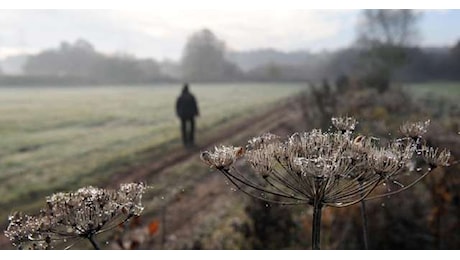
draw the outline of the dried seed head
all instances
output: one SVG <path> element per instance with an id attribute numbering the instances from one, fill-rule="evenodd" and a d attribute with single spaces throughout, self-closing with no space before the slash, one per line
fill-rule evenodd
<path id="1" fill-rule="evenodd" d="M 430 165 L 431 169 L 439 166 L 449 166 L 448 162 L 451 154 L 449 150 L 444 149 L 441 151 L 437 148 L 423 146 L 421 152 L 422 152 L 422 156 L 426 163 Z"/>
<path id="2" fill-rule="evenodd" d="M 247 151 L 246 155 L 246 159 L 255 171 L 260 174 L 264 177 L 266 177 L 273 171 L 273 167 L 278 163 L 276 162 L 285 161 L 286 157 L 287 157 L 285 148 L 281 142 L 274 142 L 267 144 L 258 149 L 252 150 Z"/>
<path id="3" fill-rule="evenodd" d="M 248 151 L 247 156 L 247 160 L 253 169 L 263 177 L 268 177 L 271 173 L 274 160 L 273 155 L 269 153 L 268 153 L 264 150 L 258 149 L 256 150 Z"/>
<path id="4" fill-rule="evenodd" d="M 213 153 L 206 151 L 201 153 L 200 158 L 204 162 L 212 168 L 229 170 L 229 168 L 236 160 L 244 155 L 244 150 L 242 147 L 224 146 L 219 146 L 221 147 L 216 147 Z"/>
<path id="5" fill-rule="evenodd" d="M 376 138 L 359 135 L 355 138 L 351 132 L 355 129 L 357 122 L 354 118 L 333 118 L 332 123 L 341 131 L 331 132 L 324 132 L 315 129 L 304 133 L 295 133 L 286 140 L 282 142 L 279 137 L 271 134 L 267 134 L 251 139 L 245 152 L 241 147 L 216 147 L 214 152 L 203 152 L 200 157 L 207 165 L 220 170 L 229 170 L 226 175 L 233 180 L 238 188 L 255 197 L 265 200 L 264 192 L 279 196 L 279 202 L 311 203 L 315 200 L 320 200 L 326 205 L 339 207 L 355 203 L 362 199 L 363 194 L 368 194 L 384 180 L 397 180 L 408 164 L 420 148 L 420 143 L 404 138 L 388 142 Z M 441 151 L 424 149 L 424 155 L 432 166 L 447 165 L 450 154 L 447 150 Z M 230 167 L 244 153 L 249 164 L 258 175 L 250 176 Z M 421 123 L 406 124 L 402 129 L 405 133 L 418 136 L 425 134 L 429 121 Z"/>
<path id="6" fill-rule="evenodd" d="M 291 135 L 285 144 L 286 156 L 289 157 L 297 157 L 300 152 L 302 151 L 302 147 L 304 147 L 304 138 L 298 133 L 293 133 L 295 134 Z"/>
<path id="7" fill-rule="evenodd" d="M 408 137 L 415 138 L 421 138 L 427 131 L 427 129 L 430 124 L 430 120 L 427 120 L 423 122 L 422 121 L 414 122 L 407 122 L 403 124 L 400 128 L 400 132 L 404 135 Z"/>
<path id="8" fill-rule="evenodd" d="M 376 148 L 371 150 L 368 156 L 368 163 L 371 169 L 372 169 L 378 174 L 382 177 L 387 177 L 391 176 L 396 173 L 403 168 L 403 162 L 400 155 L 395 151 L 389 149 L 381 148 Z"/>
<path id="9" fill-rule="evenodd" d="M 121 184 L 115 200 L 119 204 L 129 208 L 127 215 L 140 216 L 144 208 L 141 201 L 142 200 L 142 196 L 147 188 L 144 183 L 127 183 L 125 184 Z"/>
<path id="10" fill-rule="evenodd" d="M 213 161 L 213 157 L 210 152 L 206 151 L 200 154 L 200 159 L 207 164 L 212 167 L 213 167 L 214 163 Z"/>
<path id="11" fill-rule="evenodd" d="M 351 117 L 333 117 L 331 120 L 333 125 L 340 131 L 344 132 L 349 131 L 351 132 L 355 130 L 355 128 L 358 123 L 358 122 L 355 118 Z"/>
<path id="12" fill-rule="evenodd" d="M 146 188 L 144 184 L 139 183 L 121 184 L 119 190 L 113 190 L 96 188 L 92 186 L 81 188 L 75 192 L 65 193 L 57 193 L 47 197 L 47 206 L 41 210 L 37 216 L 29 216 L 16 213 L 9 217 L 10 222 L 5 234 L 14 244 L 25 248 L 29 248 L 23 243 L 29 243 L 34 242 L 32 249 L 48 249 L 53 241 L 58 240 L 80 237 L 87 237 L 88 234 L 94 234 L 103 230 L 110 230 L 106 227 L 114 227 L 119 223 L 123 222 L 135 215 L 139 215 L 142 211 L 141 198 Z"/>
<path id="13" fill-rule="evenodd" d="M 247 149 L 258 149 L 272 143 L 279 143 L 281 138 L 278 136 L 270 133 L 266 133 L 262 135 L 261 136 L 255 137 L 248 141 Z"/>
<path id="14" fill-rule="evenodd" d="M 309 176 L 319 178 L 335 178 L 347 173 L 349 170 L 349 160 L 347 160 L 343 157 L 338 157 L 326 158 L 322 157 L 316 158 L 306 158 L 300 157 L 294 159 L 294 163 L 300 167 L 301 171 L 304 176 Z"/>

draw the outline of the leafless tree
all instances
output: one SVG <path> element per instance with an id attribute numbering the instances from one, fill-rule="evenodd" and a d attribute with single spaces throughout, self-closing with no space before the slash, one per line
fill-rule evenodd
<path id="1" fill-rule="evenodd" d="M 221 80 L 231 76 L 238 72 L 238 68 L 234 64 L 227 61 L 225 57 L 226 47 L 224 42 L 218 38 L 213 32 L 208 29 L 204 29 L 191 35 L 188 40 L 184 49 L 182 60 L 182 67 L 183 77 L 185 81 L 212 81 Z"/>
<path id="2" fill-rule="evenodd" d="M 416 12 L 407 9 L 399 10 L 365 10 L 362 12 L 361 19 L 358 25 L 358 37 L 357 44 L 363 51 L 363 69 L 365 69 L 366 83 L 371 86 L 376 87 L 382 92 L 386 90 L 389 86 L 394 70 L 403 65 L 406 61 L 406 48 L 414 44 L 418 38 L 417 23 L 419 16 Z"/>

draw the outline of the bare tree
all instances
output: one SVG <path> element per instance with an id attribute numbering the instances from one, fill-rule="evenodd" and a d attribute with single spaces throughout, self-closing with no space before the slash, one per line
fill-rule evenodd
<path id="1" fill-rule="evenodd" d="M 182 66 L 183 76 L 186 81 L 211 81 L 220 80 L 231 77 L 239 71 L 236 66 L 225 59 L 225 54 L 226 50 L 225 43 L 217 38 L 213 32 L 207 29 L 204 29 L 195 33 L 190 36 L 184 49 L 182 60 Z"/>
<path id="2" fill-rule="evenodd" d="M 386 90 L 389 86 L 394 70 L 406 63 L 406 48 L 414 44 L 417 38 L 417 23 L 419 16 L 413 10 L 404 9 L 402 10 L 363 10 L 361 20 L 358 26 L 358 45 L 363 51 L 363 69 L 365 69 L 366 79 L 366 83 L 371 86 L 376 87 L 382 92 Z"/>

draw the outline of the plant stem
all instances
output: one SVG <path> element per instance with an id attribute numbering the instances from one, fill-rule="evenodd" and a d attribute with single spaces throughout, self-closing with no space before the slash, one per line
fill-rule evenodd
<path id="1" fill-rule="evenodd" d="M 100 247 L 99 246 L 94 239 L 94 235 L 92 234 L 88 236 L 89 241 L 90 241 L 94 248 L 94 249 L 99 250 L 100 250 Z"/>
<path id="2" fill-rule="evenodd" d="M 363 199 L 360 203 L 361 207 L 361 217 L 362 221 L 363 235 L 364 247 L 367 251 L 369 249 L 368 244 L 368 235 L 367 228 L 368 230 L 367 218 L 365 202 Z"/>
<path id="3" fill-rule="evenodd" d="M 312 249 L 315 250 L 319 250 L 320 248 L 320 237 L 321 221 L 322 205 L 319 201 L 315 201 L 314 205 L 313 220 L 312 239 Z"/>
<path id="4" fill-rule="evenodd" d="M 368 227 L 367 214 L 366 209 L 365 200 L 361 200 L 360 204 L 361 206 L 361 217 L 363 233 L 364 248 L 367 250 L 369 249 L 368 244 L 369 244 L 368 239 Z M 365 195 L 363 190 L 361 193 L 362 198 L 363 197 L 366 196 Z M 359 181 L 360 189 L 362 186 L 363 185 L 361 181 Z"/>
<path id="5" fill-rule="evenodd" d="M 162 249 L 165 249 L 166 237 L 166 205 L 163 205 L 162 210 L 161 216 L 162 220 L 161 220 L 163 225 L 162 226 L 161 243 Z"/>

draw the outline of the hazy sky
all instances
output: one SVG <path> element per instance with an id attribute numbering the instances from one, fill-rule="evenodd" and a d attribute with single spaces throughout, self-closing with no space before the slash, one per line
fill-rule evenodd
<path id="1" fill-rule="evenodd" d="M 273 48 L 285 51 L 303 50 L 320 51 L 324 49 L 334 49 L 349 46 L 354 40 L 360 10 L 238 10 L 183 10 L 163 9 L 140 11 L 116 10 L 70 10 L 0 10 L 0 57 L 21 53 L 34 53 L 45 48 L 55 48 L 63 41 L 73 42 L 80 37 L 92 43 L 98 51 L 107 53 L 124 52 L 140 57 L 151 57 L 161 60 L 166 58 L 177 60 L 181 55 L 185 42 L 190 34 L 203 28 L 209 28 L 221 39 L 225 41 L 229 49 L 238 50 L 247 50 L 261 48 Z M 451 45 L 460 40 L 460 10 L 441 10 L 431 11 L 420 11 L 420 44 L 427 46 L 442 46 Z"/>

